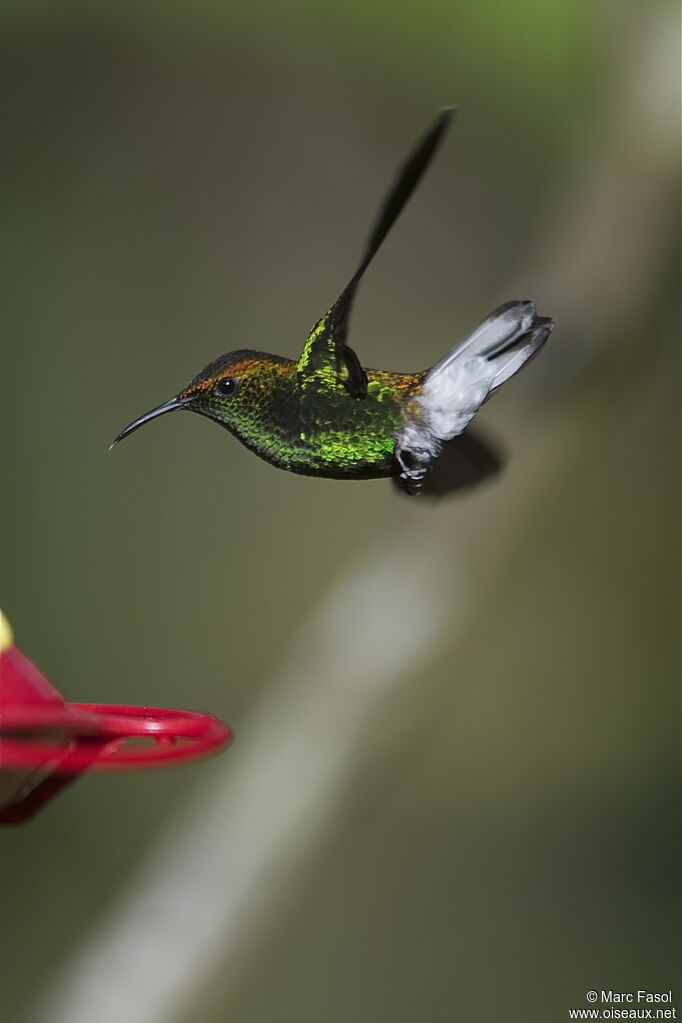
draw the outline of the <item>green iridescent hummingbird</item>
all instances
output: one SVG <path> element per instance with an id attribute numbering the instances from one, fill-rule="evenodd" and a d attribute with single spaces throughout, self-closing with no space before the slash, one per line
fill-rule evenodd
<path id="1" fill-rule="evenodd" d="M 420 493 L 426 477 L 447 446 L 464 431 L 483 403 L 539 351 L 554 327 L 552 320 L 537 316 L 532 302 L 514 301 L 501 306 L 432 368 L 417 373 L 398 373 L 364 368 L 347 341 L 349 315 L 358 284 L 433 157 L 451 120 L 453 109 L 442 109 L 432 126 L 409 155 L 384 202 L 358 268 L 334 304 L 313 327 L 298 362 L 260 351 L 234 350 L 211 362 L 176 396 L 131 422 L 115 439 L 115 444 L 152 419 L 175 410 L 190 410 L 215 421 L 235 435 L 247 448 L 277 467 L 299 474 L 339 479 L 364 479 L 390 477 L 408 494 Z M 483 450 L 483 468 L 463 471 L 474 479 L 487 474 L 494 459 Z"/>

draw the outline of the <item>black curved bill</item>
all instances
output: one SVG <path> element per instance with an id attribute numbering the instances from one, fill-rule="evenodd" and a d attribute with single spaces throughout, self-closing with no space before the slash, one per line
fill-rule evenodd
<path id="1" fill-rule="evenodd" d="M 159 416 L 176 410 L 182 408 L 194 399 L 190 396 L 182 398 L 176 396 L 139 417 L 126 426 L 116 437 L 110 446 L 109 451 L 123 439 L 151 420 Z"/>

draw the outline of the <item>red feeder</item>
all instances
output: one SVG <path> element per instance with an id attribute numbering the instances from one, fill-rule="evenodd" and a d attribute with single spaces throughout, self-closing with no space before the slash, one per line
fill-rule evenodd
<path id="1" fill-rule="evenodd" d="M 164 708 L 68 703 L 14 644 L 10 628 L 0 611 L 0 825 L 26 821 L 84 770 L 121 770 L 151 768 L 173 762 L 196 759 L 222 749 L 231 739 L 230 728 L 211 715 Z"/>

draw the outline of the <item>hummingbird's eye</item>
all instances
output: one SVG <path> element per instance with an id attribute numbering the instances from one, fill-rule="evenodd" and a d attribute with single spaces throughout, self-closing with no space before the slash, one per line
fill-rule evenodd
<path id="1" fill-rule="evenodd" d="M 226 377 L 218 381 L 215 388 L 217 394 L 224 397 L 232 397 L 237 391 L 239 382 L 236 378 Z"/>

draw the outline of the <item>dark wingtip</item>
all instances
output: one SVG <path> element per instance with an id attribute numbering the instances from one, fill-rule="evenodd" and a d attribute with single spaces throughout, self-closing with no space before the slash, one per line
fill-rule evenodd
<path id="1" fill-rule="evenodd" d="M 426 134 L 427 138 L 432 136 L 438 139 L 446 132 L 456 112 L 456 107 L 454 105 L 441 107 L 437 114 L 431 129 Z"/>
<path id="2" fill-rule="evenodd" d="M 440 108 L 432 128 L 431 133 L 439 140 L 448 130 L 457 110 L 456 106 L 450 105 Z"/>

